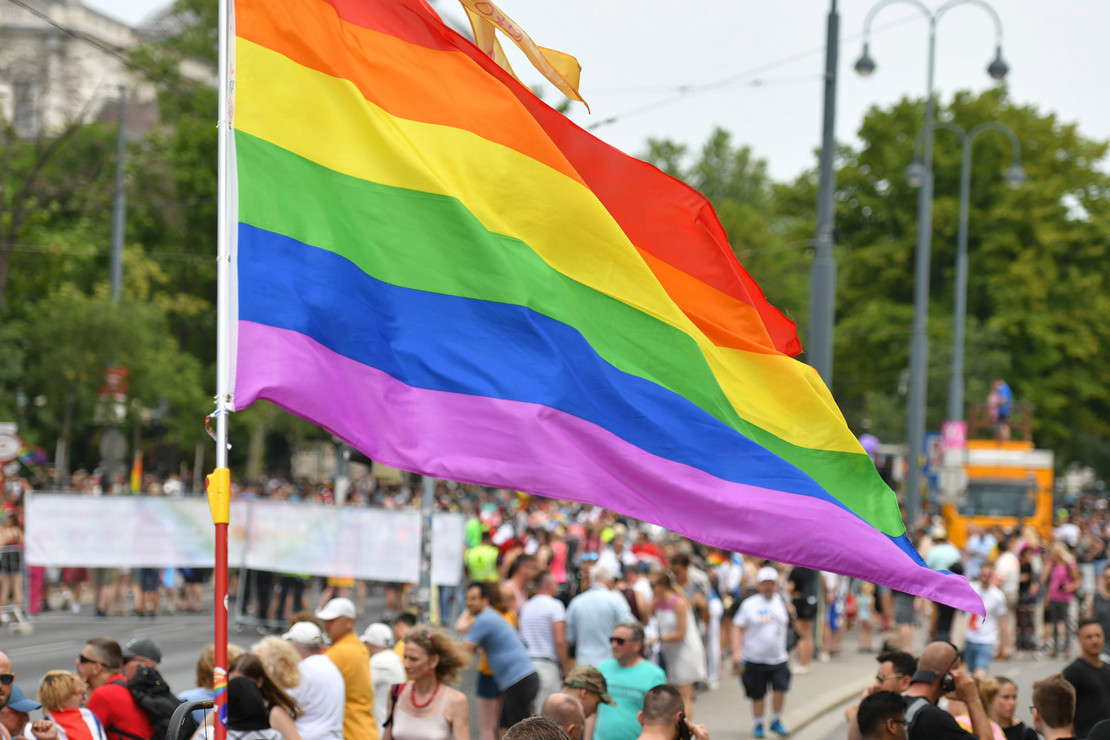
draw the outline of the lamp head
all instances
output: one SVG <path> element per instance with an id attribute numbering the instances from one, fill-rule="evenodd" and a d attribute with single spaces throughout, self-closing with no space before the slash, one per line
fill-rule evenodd
<path id="1" fill-rule="evenodd" d="M 1002 58 L 1001 51 L 1001 46 L 997 46 L 996 56 L 987 69 L 989 75 L 992 79 L 1000 81 L 1004 79 L 1009 71 L 1009 67 Z"/>
<path id="2" fill-rule="evenodd" d="M 862 77 L 868 77 L 875 71 L 876 67 L 874 60 L 870 57 L 869 50 L 869 45 L 865 43 L 860 57 L 854 65 L 856 72 Z"/>
<path id="3" fill-rule="evenodd" d="M 1027 178 L 1026 174 L 1020 164 L 1016 162 L 1005 172 L 1005 179 L 1008 185 L 1012 188 L 1016 188 L 1023 184 Z"/>
<path id="4" fill-rule="evenodd" d="M 908 184 L 912 187 L 916 188 L 921 187 L 924 183 L 926 175 L 926 170 L 924 166 L 921 162 L 915 160 L 906 168 L 905 173 Z"/>

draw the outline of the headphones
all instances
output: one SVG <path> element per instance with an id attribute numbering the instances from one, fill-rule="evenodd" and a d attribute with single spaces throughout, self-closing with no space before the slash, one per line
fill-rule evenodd
<path id="1" fill-rule="evenodd" d="M 961 659 L 961 652 L 954 644 L 946 640 L 944 642 L 953 648 L 955 652 L 955 656 L 945 673 L 940 684 L 940 689 L 942 694 L 952 693 L 955 689 L 955 684 L 954 677 L 951 672 L 952 668 L 958 664 Z M 911 683 L 933 683 L 936 679 L 937 673 L 931 670 L 918 670 L 911 676 Z"/>

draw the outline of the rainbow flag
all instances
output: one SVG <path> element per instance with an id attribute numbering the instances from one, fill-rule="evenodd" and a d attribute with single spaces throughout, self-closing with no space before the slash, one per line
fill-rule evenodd
<path id="1" fill-rule="evenodd" d="M 264 398 L 329 430 L 375 460 L 420 473 L 604 506 L 723 549 L 850 575 L 968 609 L 983 609 L 964 578 L 929 570 L 907 539 L 894 494 L 884 485 L 815 371 L 791 357 L 800 350 L 794 324 L 772 306 L 735 258 L 710 204 L 692 188 L 600 142 L 548 106 L 440 20 L 423 0 L 236 0 L 235 15 L 232 203 L 238 214 L 233 257 L 231 383 L 234 410 Z"/>

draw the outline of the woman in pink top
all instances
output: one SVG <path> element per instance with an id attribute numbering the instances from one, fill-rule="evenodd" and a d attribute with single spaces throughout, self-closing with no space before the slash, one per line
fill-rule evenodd
<path id="1" fill-rule="evenodd" d="M 468 655 L 442 631 L 423 626 L 411 628 L 405 636 L 404 665 L 408 681 L 401 685 L 395 699 L 391 691 L 389 714 L 382 740 L 469 740 L 468 707 L 466 696 L 445 684 L 458 682 L 458 674 L 469 662 Z"/>
<path id="2" fill-rule="evenodd" d="M 1068 610 L 1080 583 L 1078 570 L 1075 561 L 1063 543 L 1057 543 L 1053 547 L 1049 560 L 1044 570 L 1044 579 L 1047 589 L 1048 611 L 1046 619 L 1046 626 L 1050 626 L 1053 643 L 1051 656 L 1055 658 L 1062 649 L 1065 657 L 1070 659 L 1070 625 L 1068 621 Z M 1062 648 L 1060 634 L 1062 625 L 1064 635 Z"/>
<path id="3" fill-rule="evenodd" d="M 551 533 L 548 546 L 551 552 L 548 568 L 557 583 L 561 586 L 567 582 L 566 566 L 567 562 L 567 545 L 565 539 L 565 532 L 561 526 Z"/>

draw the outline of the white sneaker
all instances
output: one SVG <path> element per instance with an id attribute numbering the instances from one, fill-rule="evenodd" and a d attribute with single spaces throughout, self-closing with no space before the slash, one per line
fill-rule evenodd
<path id="1" fill-rule="evenodd" d="M 811 669 L 810 665 L 803 666 L 801 665 L 797 665 L 792 669 L 792 673 L 796 675 L 801 675 L 808 674 Z"/>

